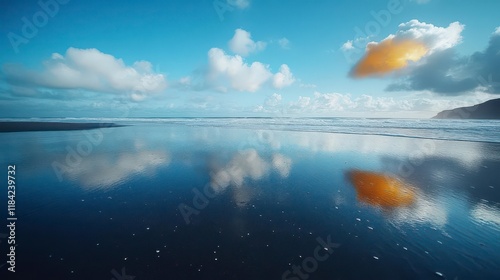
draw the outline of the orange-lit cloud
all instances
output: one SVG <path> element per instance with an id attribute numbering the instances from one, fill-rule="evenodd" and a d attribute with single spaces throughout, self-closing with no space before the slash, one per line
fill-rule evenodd
<path id="1" fill-rule="evenodd" d="M 395 177 L 380 173 L 357 170 L 348 171 L 348 177 L 355 188 L 357 193 L 357 199 L 362 202 L 381 207 L 402 207 L 411 205 L 415 200 L 415 192 L 410 185 Z"/>
<path id="2" fill-rule="evenodd" d="M 367 46 L 367 51 L 365 55 L 354 68 L 351 74 L 355 77 L 380 76 L 403 68 L 407 66 L 409 61 L 418 61 L 428 52 L 428 48 L 421 42 L 414 40 L 395 40 L 392 38 L 388 38 L 377 44 L 372 43 Z"/>

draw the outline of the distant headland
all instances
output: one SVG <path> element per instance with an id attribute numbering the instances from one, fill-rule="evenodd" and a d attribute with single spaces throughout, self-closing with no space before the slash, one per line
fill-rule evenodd
<path id="1" fill-rule="evenodd" d="M 472 106 L 466 107 L 462 107 L 450 110 L 445 110 L 437 114 L 433 119 L 500 119 L 500 97 L 499 99 L 495 99 L 479 104 Z"/>

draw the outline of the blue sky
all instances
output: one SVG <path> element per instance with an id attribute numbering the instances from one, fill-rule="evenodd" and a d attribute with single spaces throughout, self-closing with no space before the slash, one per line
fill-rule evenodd
<path id="1" fill-rule="evenodd" d="M 38 1 L 3 1 L 0 13 L 2 37 L 0 41 L 0 117 L 124 117 L 233 116 L 276 116 L 430 117 L 441 110 L 478 103 L 497 97 L 500 92 L 500 23 L 497 12 L 500 6 L 498 1 L 401 0 L 349 1 L 274 1 L 252 0 L 159 1 L 108 1 L 43 0 Z M 386 65 L 390 59 L 398 61 L 396 65 Z"/>

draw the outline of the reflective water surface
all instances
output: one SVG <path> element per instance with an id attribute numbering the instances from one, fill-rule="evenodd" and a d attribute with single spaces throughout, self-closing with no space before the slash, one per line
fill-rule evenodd
<path id="1" fill-rule="evenodd" d="M 500 144 L 475 142 L 420 139 L 385 136 L 191 126 L 155 123 L 143 123 L 132 126 L 83 131 L 3 133 L 0 138 L 2 167 L 14 163 L 17 168 L 17 273 L 19 279 L 126 279 L 127 274 L 142 279 L 492 279 L 500 277 Z M 2 252 L 7 251 L 6 242 L 1 242 Z"/>

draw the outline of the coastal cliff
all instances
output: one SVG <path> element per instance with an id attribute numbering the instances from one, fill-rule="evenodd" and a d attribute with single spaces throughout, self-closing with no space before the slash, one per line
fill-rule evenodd
<path id="1" fill-rule="evenodd" d="M 445 110 L 437 114 L 433 119 L 500 119 L 500 97 L 499 99 L 495 99 L 479 104 L 473 106 L 456 108 L 451 110 Z"/>

